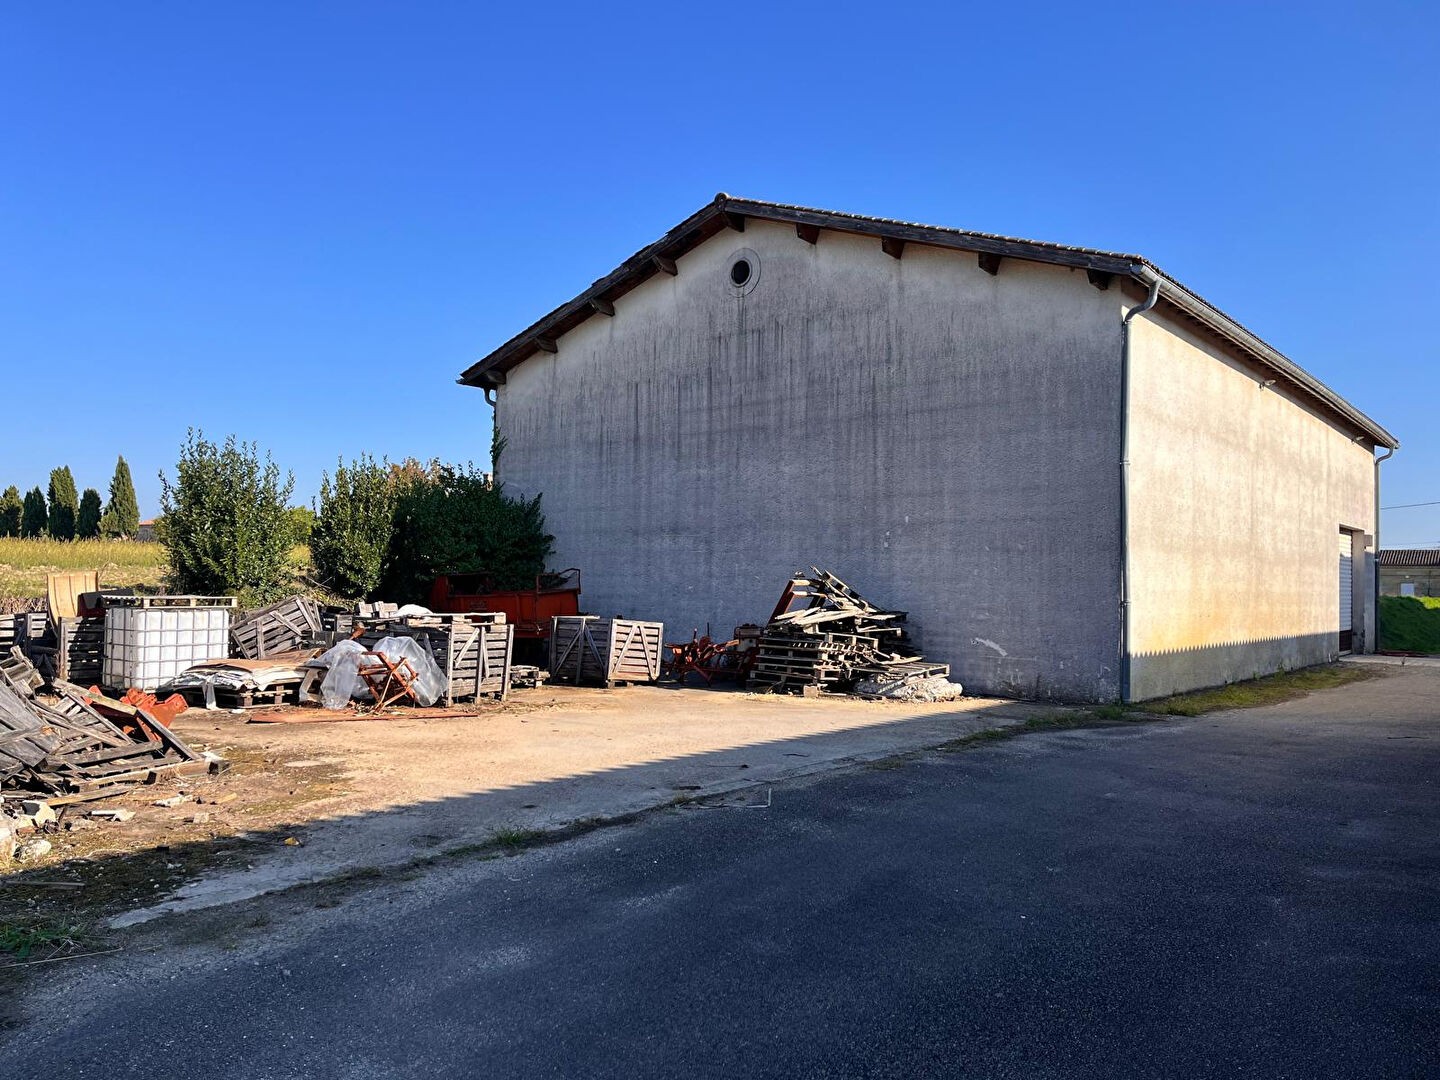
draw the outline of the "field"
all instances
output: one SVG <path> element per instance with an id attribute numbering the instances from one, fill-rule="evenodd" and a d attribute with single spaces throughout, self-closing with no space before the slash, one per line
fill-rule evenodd
<path id="1" fill-rule="evenodd" d="M 98 539 L 66 542 L 46 539 L 0 538 L 0 599 L 41 597 L 45 595 L 47 573 L 94 569 L 99 571 L 101 586 L 158 588 L 164 575 L 165 557 L 162 545 L 154 542 Z"/>

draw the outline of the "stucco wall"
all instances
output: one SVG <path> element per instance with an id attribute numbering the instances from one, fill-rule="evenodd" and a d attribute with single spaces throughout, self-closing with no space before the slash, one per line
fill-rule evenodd
<path id="1" fill-rule="evenodd" d="M 680 259 L 678 277 L 659 275 L 617 300 L 615 317 L 596 316 L 560 339 L 558 354 L 536 354 L 511 371 L 498 393 L 497 424 L 508 442 L 498 473 L 512 491 L 539 493 L 557 545 L 556 566 L 582 566 L 587 610 L 663 619 L 672 640 L 709 625 L 718 637 L 744 621 L 764 622 L 789 574 L 812 563 L 833 570 L 878 604 L 908 610 L 919 645 L 974 691 L 1104 700 L 1117 693 L 1119 290 L 1096 291 L 1081 271 L 1006 260 L 997 278 L 982 271 L 973 255 L 909 246 L 900 261 L 883 254 L 878 241 L 825 231 L 813 247 L 787 226 L 751 220 L 745 232 L 718 235 Z M 744 247 L 759 255 L 760 283 L 741 299 L 726 284 L 732 254 Z"/>
<path id="2" fill-rule="evenodd" d="M 1373 534 L 1373 449 L 1277 387 L 1261 388 L 1266 376 L 1185 323 L 1165 317 L 1163 307 L 1135 321 L 1132 355 L 1131 453 L 1132 695 L 1136 700 L 1321 662 L 1337 653 L 1338 533 L 1342 526 Z M 1355 565 L 1358 630 L 1365 629 L 1364 642 L 1373 642 L 1373 610 L 1366 587 L 1373 553 L 1366 551 Z"/>

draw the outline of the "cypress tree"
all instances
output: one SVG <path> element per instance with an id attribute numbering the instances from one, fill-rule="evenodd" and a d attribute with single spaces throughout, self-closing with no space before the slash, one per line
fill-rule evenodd
<path id="1" fill-rule="evenodd" d="M 102 518 L 102 529 L 106 536 L 121 537 L 132 537 L 137 533 L 139 524 L 139 511 L 130 470 L 127 461 L 120 455 L 110 484 L 108 503 Z"/>
<path id="2" fill-rule="evenodd" d="M 39 537 L 47 531 L 47 516 L 45 496 L 38 485 L 26 494 L 23 501 L 21 536 L 29 538 Z"/>
<path id="3" fill-rule="evenodd" d="M 17 486 L 12 485 L 5 489 L 3 496 L 0 496 L 0 536 L 9 537 L 16 537 L 20 536 L 23 507 Z"/>
<path id="4" fill-rule="evenodd" d="M 78 494 L 69 466 L 62 466 L 51 471 L 48 493 L 48 531 L 53 538 L 63 540 L 74 540 L 78 510 Z"/>
<path id="5" fill-rule="evenodd" d="M 92 488 L 86 488 L 80 500 L 76 524 L 76 534 L 78 539 L 89 539 L 99 536 L 102 507 L 99 492 Z"/>

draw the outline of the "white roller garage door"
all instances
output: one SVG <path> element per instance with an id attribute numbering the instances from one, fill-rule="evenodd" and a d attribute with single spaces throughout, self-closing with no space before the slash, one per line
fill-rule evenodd
<path id="1" fill-rule="evenodd" d="M 1341 530 L 1339 534 L 1338 561 L 1338 628 L 1340 637 L 1339 646 L 1342 651 L 1350 649 L 1353 626 L 1353 565 L 1352 538 L 1350 533 Z"/>

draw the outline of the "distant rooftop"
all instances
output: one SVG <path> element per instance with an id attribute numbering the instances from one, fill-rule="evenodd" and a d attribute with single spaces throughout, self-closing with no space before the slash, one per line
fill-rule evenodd
<path id="1" fill-rule="evenodd" d="M 1420 549 L 1381 549 L 1378 554 L 1378 562 L 1380 566 L 1403 567 L 1440 567 L 1440 548 L 1424 548 Z"/>

